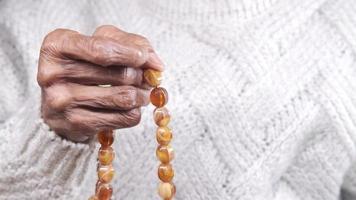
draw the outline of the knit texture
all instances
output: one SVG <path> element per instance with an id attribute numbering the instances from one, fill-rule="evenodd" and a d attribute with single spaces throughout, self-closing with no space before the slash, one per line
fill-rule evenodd
<path id="1" fill-rule="evenodd" d="M 174 145 L 177 157 L 173 163 L 176 172 L 177 200 L 356 200 L 356 1 L 352 0 L 179 0 L 105 0 L 101 1 L 69 0 L 36 0 L 20 1 L 0 0 L 0 200 L 38 200 L 42 199 L 85 200 L 93 193 L 96 180 L 96 160 L 98 145 L 94 140 L 88 144 L 77 144 L 61 139 L 44 124 L 39 115 L 40 99 L 40 90 L 36 82 L 37 65 L 40 45 L 44 36 L 56 28 L 68 28 L 90 35 L 98 25 L 113 24 L 125 30 L 147 36 L 167 66 L 164 75 L 164 85 L 170 93 L 169 109 L 173 115 Z M 152 117 L 153 106 L 144 108 L 141 123 L 134 128 L 117 130 L 114 146 L 117 153 L 114 165 L 118 173 L 113 183 L 115 200 L 157 200 L 157 161 L 155 155 L 156 143 L 154 137 L 155 128 Z"/>

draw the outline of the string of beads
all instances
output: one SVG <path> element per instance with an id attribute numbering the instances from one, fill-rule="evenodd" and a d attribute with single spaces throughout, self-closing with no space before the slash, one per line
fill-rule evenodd
<path id="1" fill-rule="evenodd" d="M 158 176 L 161 182 L 159 183 L 158 190 L 159 196 L 164 200 L 172 200 L 174 197 L 176 192 L 176 188 L 172 181 L 174 176 L 174 171 L 172 166 L 170 163 L 174 158 L 174 151 L 170 144 L 173 136 L 172 131 L 168 126 L 171 118 L 169 111 L 165 106 L 168 101 L 168 92 L 164 88 L 159 86 L 162 80 L 162 76 L 161 72 L 150 69 L 144 70 L 144 79 L 150 86 L 154 87 L 150 94 L 150 101 L 155 107 L 153 115 L 154 121 L 157 126 L 156 135 L 156 139 L 158 143 L 158 146 L 156 150 L 156 155 L 159 161 L 161 162 L 158 168 Z M 113 167 L 112 162 L 115 156 L 115 152 L 111 146 L 114 140 L 114 135 L 112 130 L 106 130 L 98 133 L 98 140 L 101 145 L 98 155 L 98 165 L 97 169 L 98 179 L 96 186 L 95 195 L 89 198 L 89 200 L 110 200 L 112 196 L 113 190 L 110 184 L 115 174 L 115 171 Z"/>
<path id="2" fill-rule="evenodd" d="M 150 96 L 150 100 L 152 104 L 156 107 L 153 113 L 154 122 L 158 126 L 156 132 L 156 138 L 158 145 L 156 152 L 157 158 L 161 163 L 158 168 L 158 176 L 161 181 L 158 187 L 158 193 L 160 197 L 164 200 L 172 200 L 176 192 L 176 188 L 172 181 L 174 176 L 174 171 L 172 166 L 170 163 L 174 158 L 174 152 L 170 144 L 172 137 L 172 130 L 168 126 L 171 118 L 170 114 L 168 110 L 165 106 L 168 101 L 168 92 L 164 88 L 159 86 L 162 80 L 161 72 L 155 71 L 156 70 L 147 69 L 144 73 L 144 77 L 147 83 L 154 88 L 151 92 Z"/>
<path id="3" fill-rule="evenodd" d="M 114 140 L 114 135 L 112 130 L 106 130 L 98 133 L 97 137 L 99 142 L 101 146 L 98 153 L 98 163 L 97 170 L 98 180 L 96 184 L 95 195 L 89 198 L 89 200 L 110 200 L 112 196 L 113 192 L 113 188 L 110 184 L 115 174 L 115 171 L 113 167 L 112 163 L 115 157 L 115 153 L 112 147 L 110 146 L 113 144 Z"/>

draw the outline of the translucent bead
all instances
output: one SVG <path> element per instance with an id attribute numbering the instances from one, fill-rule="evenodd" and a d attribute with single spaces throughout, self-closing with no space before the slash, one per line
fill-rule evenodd
<path id="1" fill-rule="evenodd" d="M 163 163 L 166 164 L 173 160 L 174 158 L 174 153 L 173 149 L 170 145 L 166 146 L 159 145 L 156 151 L 157 158 Z"/>
<path id="2" fill-rule="evenodd" d="M 170 121 L 170 114 L 167 108 L 163 107 L 159 107 L 161 108 L 156 108 L 154 111 L 154 119 L 155 123 L 159 126 L 167 126 Z"/>
<path id="3" fill-rule="evenodd" d="M 98 140 L 101 145 L 105 147 L 111 146 L 113 144 L 114 138 L 114 134 L 112 130 L 103 130 L 105 131 L 100 131 L 98 134 Z"/>
<path id="4" fill-rule="evenodd" d="M 160 183 L 158 189 L 159 196 L 163 199 L 172 199 L 175 194 L 176 190 L 175 185 L 174 187 L 173 183 Z"/>
<path id="5" fill-rule="evenodd" d="M 162 180 L 164 182 L 169 182 L 173 179 L 174 175 L 174 171 L 171 164 L 161 164 L 158 169 L 158 175 L 161 181 Z"/>
<path id="6" fill-rule="evenodd" d="M 158 127 L 156 133 L 156 138 L 158 143 L 162 145 L 168 145 L 172 139 L 172 132 L 170 128 L 168 127 Z"/>
<path id="7" fill-rule="evenodd" d="M 154 70 L 150 69 L 146 69 L 144 72 L 144 78 L 145 80 L 150 86 L 155 87 L 161 84 L 162 78 L 162 73 L 159 71 Z"/>
<path id="8" fill-rule="evenodd" d="M 113 178 L 115 174 L 115 171 L 112 165 L 99 165 L 98 168 L 98 177 L 100 181 L 100 182 L 105 183 L 109 183 Z"/>
<path id="9" fill-rule="evenodd" d="M 157 107 L 163 107 L 168 101 L 168 93 L 165 88 L 159 87 L 155 87 L 151 92 L 150 96 L 150 100 L 153 105 Z"/>
<path id="10" fill-rule="evenodd" d="M 110 200 L 113 192 L 113 190 L 111 186 L 112 185 L 106 184 L 101 184 L 98 189 L 97 196 L 99 200 Z"/>
<path id="11" fill-rule="evenodd" d="M 108 146 L 109 147 L 101 147 L 99 150 L 98 159 L 100 163 L 101 164 L 103 165 L 107 165 L 111 164 L 115 156 L 115 153 L 112 147 Z"/>

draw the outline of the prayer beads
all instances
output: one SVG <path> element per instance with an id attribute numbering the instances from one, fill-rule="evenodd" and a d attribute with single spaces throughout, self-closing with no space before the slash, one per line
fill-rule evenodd
<path id="1" fill-rule="evenodd" d="M 158 126 L 156 132 L 156 140 L 158 144 L 156 151 L 156 155 L 161 164 L 159 165 L 157 173 L 160 180 L 161 181 L 158 186 L 158 195 L 164 200 L 172 200 L 176 193 L 176 188 L 172 181 L 175 173 L 173 168 L 170 163 L 174 158 L 174 151 L 170 144 L 173 137 L 172 131 L 168 126 L 171 119 L 170 113 L 166 107 L 164 107 L 168 101 L 168 92 L 164 88 L 158 86 L 161 84 L 162 78 L 161 72 L 150 69 L 144 70 L 144 79 L 148 85 L 154 87 L 151 92 L 150 97 L 151 103 L 156 107 L 153 113 L 153 118 L 156 125 Z M 101 146 L 98 153 L 98 165 L 97 170 L 98 180 L 96 185 L 95 194 L 88 200 L 111 200 L 113 189 L 110 183 L 115 175 L 115 171 L 112 164 L 115 157 L 115 152 L 111 146 L 114 141 L 114 135 L 112 130 L 99 132 L 97 136 Z"/>
<path id="2" fill-rule="evenodd" d="M 152 104 L 157 107 L 163 107 L 168 101 L 168 95 L 167 90 L 161 87 L 156 87 L 151 91 L 150 98 Z"/>
<path id="3" fill-rule="evenodd" d="M 156 151 L 156 155 L 159 160 L 163 163 L 168 163 L 174 159 L 174 153 L 173 149 L 170 145 L 164 146 L 160 145 L 160 147 L 159 145 Z"/>
<path id="4" fill-rule="evenodd" d="M 159 80 L 156 80 L 155 73 L 147 70 L 145 74 L 146 74 L 145 79 L 148 84 L 154 88 L 151 92 L 150 96 L 150 100 L 152 104 L 156 107 L 153 114 L 154 122 L 158 127 L 156 131 L 156 139 L 159 145 L 156 151 L 157 158 L 161 163 L 158 169 L 158 176 L 161 181 L 158 187 L 158 193 L 160 197 L 164 200 L 172 200 L 176 192 L 176 188 L 172 181 L 174 175 L 174 171 L 170 161 L 172 161 L 174 157 L 174 153 L 170 143 L 172 139 L 172 130 L 168 126 L 171 118 L 167 108 L 163 107 L 168 103 L 168 92 L 163 87 L 159 87 L 161 82 L 161 78 L 159 75 Z"/>
<path id="5" fill-rule="evenodd" d="M 159 184 L 158 192 L 161 198 L 165 200 L 171 200 L 174 196 L 176 192 L 176 189 L 173 183 L 167 182 L 169 183 L 165 182 L 164 182 Z"/>
<path id="6" fill-rule="evenodd" d="M 158 126 L 162 127 L 167 126 L 170 121 L 170 115 L 168 109 L 164 107 L 159 107 L 161 108 L 156 108 L 154 111 L 154 120 L 157 126 Z"/>
<path id="7" fill-rule="evenodd" d="M 154 70 L 150 69 L 146 69 L 144 72 L 144 78 L 145 80 L 150 86 L 155 87 L 161 84 L 162 78 L 161 72 Z"/>
<path id="8" fill-rule="evenodd" d="M 162 145 L 168 145 L 170 142 L 173 136 L 172 137 L 172 132 L 170 128 L 168 127 L 158 127 L 156 133 L 156 138 L 158 143 Z"/>
<path id="9" fill-rule="evenodd" d="M 114 134 L 112 130 L 107 130 L 105 131 L 101 131 L 97 134 L 98 140 L 101 145 L 101 146 L 98 153 L 98 165 L 97 169 L 98 179 L 96 186 L 95 195 L 89 198 L 89 200 L 110 200 L 113 192 L 112 186 L 110 184 L 115 174 L 115 171 L 112 165 L 112 161 L 113 161 L 115 157 L 115 153 L 112 147 L 110 146 L 113 144 L 114 138 Z"/>

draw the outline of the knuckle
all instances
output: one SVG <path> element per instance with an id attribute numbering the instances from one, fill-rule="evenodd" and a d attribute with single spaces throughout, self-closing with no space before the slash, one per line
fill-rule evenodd
<path id="1" fill-rule="evenodd" d="M 96 34 L 101 35 L 105 35 L 106 32 L 115 31 L 116 31 L 119 29 L 113 25 L 102 25 L 98 27 L 97 27 L 95 31 L 95 36 Z"/>
<path id="2" fill-rule="evenodd" d="M 120 107 L 127 108 L 131 108 L 136 106 L 137 104 L 137 100 L 138 92 L 136 88 L 131 86 L 129 86 L 125 88 L 120 90 L 115 97 L 117 97 L 113 99 L 114 104 Z"/>
<path id="3" fill-rule="evenodd" d="M 134 49 L 132 52 L 133 55 L 131 56 L 132 58 L 132 62 L 134 66 L 139 66 L 143 65 L 146 61 L 148 57 L 148 52 L 143 49 Z"/>
<path id="4" fill-rule="evenodd" d="M 67 119 L 70 124 L 71 124 L 72 128 L 72 129 L 76 129 L 80 128 L 79 129 L 83 127 L 83 121 L 79 115 L 74 115 L 73 113 L 69 112 L 67 115 Z"/>
<path id="5" fill-rule="evenodd" d="M 133 109 L 129 111 L 128 112 L 126 116 L 126 117 L 128 121 L 128 126 L 134 126 L 138 124 L 141 120 L 141 110 L 138 108 L 134 109 Z"/>
<path id="6" fill-rule="evenodd" d="M 101 44 L 98 42 L 98 38 L 94 37 L 92 37 L 88 40 L 88 44 L 89 53 L 90 51 L 93 57 L 94 61 L 98 61 L 102 60 L 102 56 L 101 58 L 100 54 L 98 50 L 98 46 Z"/>
<path id="7" fill-rule="evenodd" d="M 64 29 L 56 29 L 48 33 L 45 37 L 43 41 L 43 44 L 51 43 L 51 42 L 55 41 L 58 36 L 62 35 L 65 31 Z"/>
<path id="8" fill-rule="evenodd" d="M 111 44 L 106 42 L 103 42 L 103 39 L 99 37 L 91 37 L 88 41 L 88 49 L 95 63 L 101 63 L 102 66 L 108 66 L 112 65 L 113 62 L 114 64 L 114 53 L 110 50 L 111 48 Z"/>
<path id="9" fill-rule="evenodd" d="M 77 32 L 67 29 L 62 29 L 58 28 L 60 29 L 56 29 L 48 33 L 45 37 L 42 44 L 41 50 L 45 51 L 47 50 L 51 50 L 55 47 L 56 47 L 59 40 L 60 39 L 74 33 L 78 33 Z"/>
<path id="10" fill-rule="evenodd" d="M 45 99 L 46 103 L 50 109 L 52 109 L 56 111 L 60 111 L 65 110 L 66 107 L 70 104 L 71 100 L 71 95 L 67 88 L 65 86 L 59 85 L 54 85 L 50 87 L 48 87 L 45 91 Z"/>
<path id="11" fill-rule="evenodd" d="M 38 69 L 37 77 L 37 81 L 40 86 L 43 87 L 47 86 L 52 83 L 61 72 L 61 69 L 53 66 L 46 66 L 40 65 Z"/>
<path id="12" fill-rule="evenodd" d="M 78 130 L 82 131 L 89 132 L 93 131 L 93 126 L 94 128 L 95 124 L 87 119 L 86 117 L 75 111 L 69 111 L 67 112 L 66 113 L 66 119 L 71 128 L 71 130 Z"/>

